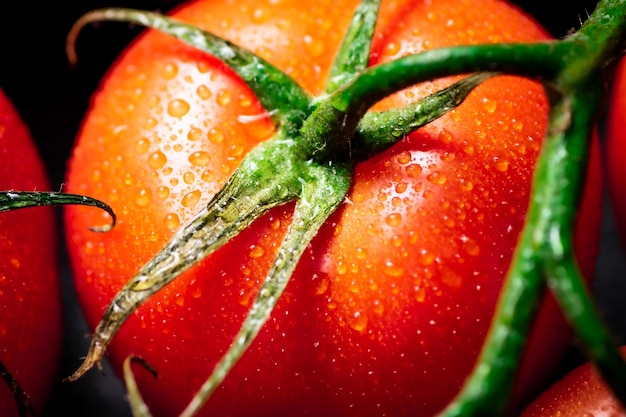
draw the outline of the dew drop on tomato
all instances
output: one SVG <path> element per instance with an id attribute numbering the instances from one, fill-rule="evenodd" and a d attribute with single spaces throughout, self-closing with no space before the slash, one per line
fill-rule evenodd
<path id="1" fill-rule="evenodd" d="M 209 140 L 213 143 L 218 144 L 223 142 L 224 140 L 224 134 L 221 130 L 216 128 L 213 128 L 209 130 L 208 135 Z"/>
<path id="2" fill-rule="evenodd" d="M 191 207 L 198 203 L 200 199 L 201 195 L 201 191 L 197 190 L 194 190 L 184 195 L 181 201 L 181 204 L 185 207 Z"/>
<path id="3" fill-rule="evenodd" d="M 149 156 L 148 163 L 149 166 L 154 169 L 159 169 L 164 167 L 167 162 L 167 158 L 164 153 L 160 151 L 156 151 Z"/>
<path id="4" fill-rule="evenodd" d="M 186 184 L 191 185 L 195 180 L 195 176 L 193 172 L 189 171 L 188 171 L 183 174 L 183 180 Z"/>
<path id="5" fill-rule="evenodd" d="M 178 73 L 179 69 L 177 65 L 172 63 L 173 64 L 168 64 L 164 66 L 162 72 L 161 70 L 161 75 L 164 79 L 169 80 L 175 78 Z"/>
<path id="6" fill-rule="evenodd" d="M 231 92 L 225 89 L 221 89 L 217 94 L 217 98 L 216 98 L 218 105 L 224 107 L 228 105 L 231 101 Z"/>
<path id="7" fill-rule="evenodd" d="M 187 114 L 190 110 L 190 106 L 188 102 L 182 99 L 174 99 L 169 102 L 167 108 L 167 112 L 170 116 L 175 117 L 181 117 Z"/>
<path id="8" fill-rule="evenodd" d="M 207 100 L 213 96 L 212 91 L 205 85 L 199 85 L 196 90 L 196 94 L 203 100 Z"/>
<path id="9" fill-rule="evenodd" d="M 178 228 L 180 225 L 180 219 L 178 215 L 174 213 L 170 213 L 165 216 L 164 220 L 164 224 L 166 228 L 170 230 L 174 230 Z"/>
<path id="10" fill-rule="evenodd" d="M 149 139 L 145 138 L 142 138 L 138 139 L 135 146 L 135 150 L 138 154 L 142 154 L 146 153 L 149 149 L 150 145 L 150 143 Z"/>

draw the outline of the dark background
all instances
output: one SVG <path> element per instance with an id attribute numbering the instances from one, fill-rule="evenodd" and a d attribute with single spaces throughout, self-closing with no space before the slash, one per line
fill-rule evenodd
<path id="1" fill-rule="evenodd" d="M 2 6 L 0 13 L 0 86 L 11 99 L 28 125 L 45 161 L 53 188 L 60 188 L 63 184 L 65 168 L 77 130 L 88 106 L 89 99 L 106 70 L 125 45 L 139 33 L 140 29 L 117 23 L 110 23 L 84 29 L 78 44 L 80 57 L 78 67 L 71 70 L 66 59 L 64 49 L 65 38 L 72 23 L 83 13 L 94 8 L 109 6 L 121 6 L 166 11 L 182 2 L 171 0 L 104 0 L 75 2 L 49 1 L 36 3 L 18 0 Z M 90 417 L 129 417 L 130 413 L 122 384 L 107 367 L 105 377 L 94 371 L 73 384 L 59 383 L 43 416 Z M 626 261 L 614 229 L 612 214 L 607 199 L 602 236 L 602 244 L 594 290 L 603 315 L 621 342 L 626 341 L 626 324 L 621 318 L 626 316 L 626 304 L 621 300 L 625 291 Z M 69 375 L 76 367 L 87 350 L 89 333 L 76 302 L 62 237 L 59 243 L 63 272 L 62 277 L 66 325 L 64 338 L 65 346 L 60 378 Z M 534 16 L 556 37 L 563 37 L 571 30 L 578 27 L 597 2 L 590 0 L 572 0 L 555 3 L 522 1 L 514 2 Z M 574 347 L 570 355 L 569 364 L 576 364 L 583 359 Z"/>

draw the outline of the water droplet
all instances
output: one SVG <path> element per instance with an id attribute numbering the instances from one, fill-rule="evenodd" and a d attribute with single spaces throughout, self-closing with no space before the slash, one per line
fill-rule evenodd
<path id="1" fill-rule="evenodd" d="M 191 127 L 187 135 L 187 139 L 191 141 L 196 141 L 202 138 L 202 130 L 199 128 L 195 127 Z"/>
<path id="2" fill-rule="evenodd" d="M 477 242 L 472 239 L 466 237 L 466 238 L 462 239 L 463 241 L 462 247 L 465 252 L 472 256 L 478 256 L 480 253 L 480 247 Z"/>
<path id="3" fill-rule="evenodd" d="M 385 52 L 386 55 L 392 56 L 396 54 L 400 51 L 401 48 L 399 44 L 395 42 L 391 42 L 387 44 L 385 48 L 386 51 Z"/>
<path id="4" fill-rule="evenodd" d="M 445 162 L 450 162 L 454 160 L 456 156 L 456 154 L 452 152 L 448 152 L 446 151 L 441 154 L 441 160 Z"/>
<path id="5" fill-rule="evenodd" d="M 422 287 L 418 287 L 417 289 L 416 287 L 415 297 L 416 301 L 421 303 L 425 301 L 426 297 L 426 292 L 424 288 Z"/>
<path id="6" fill-rule="evenodd" d="M 379 316 L 383 315 L 383 314 L 385 310 L 384 304 L 379 300 L 377 298 L 374 302 L 374 306 L 373 309 L 374 313 L 378 315 Z"/>
<path id="7" fill-rule="evenodd" d="M 135 150 L 138 154 L 142 154 L 148 151 L 148 150 L 150 146 L 150 141 L 146 138 L 140 138 L 142 139 L 138 139 L 135 145 Z"/>
<path id="8" fill-rule="evenodd" d="M 249 256 L 252 258 L 257 259 L 265 255 L 265 249 L 262 247 L 258 245 L 251 245 L 249 249 Z"/>
<path id="9" fill-rule="evenodd" d="M 249 107 L 252 103 L 252 97 L 247 94 L 242 94 L 239 98 L 239 106 L 244 107 Z"/>
<path id="10" fill-rule="evenodd" d="M 165 216 L 164 220 L 164 224 L 166 228 L 170 230 L 174 230 L 178 228 L 180 225 L 180 219 L 177 214 L 173 213 L 170 213 Z"/>
<path id="11" fill-rule="evenodd" d="M 383 265 L 382 270 L 383 273 L 388 276 L 393 277 L 401 277 L 404 273 L 404 269 L 401 264 L 397 264 L 390 260 L 386 260 Z"/>
<path id="12" fill-rule="evenodd" d="M 501 158 L 495 158 L 494 165 L 494 166 L 498 171 L 502 172 L 506 172 L 508 169 L 509 165 L 509 161 L 505 159 Z"/>
<path id="13" fill-rule="evenodd" d="M 145 207 L 149 205 L 151 201 L 151 192 L 147 189 L 141 189 L 138 194 L 136 200 L 137 205 L 141 207 Z"/>
<path id="14" fill-rule="evenodd" d="M 402 223 L 402 215 L 398 213 L 392 213 L 385 217 L 385 220 L 386 224 L 392 227 L 397 227 L 401 225 Z"/>
<path id="15" fill-rule="evenodd" d="M 160 96 L 156 95 L 151 97 L 150 97 L 148 101 L 148 106 L 151 108 L 155 108 L 160 104 L 161 100 Z"/>
<path id="16" fill-rule="evenodd" d="M 328 278 L 324 273 L 321 277 L 317 274 L 314 274 L 313 279 L 314 279 L 316 283 L 315 292 L 316 295 L 322 295 L 326 293 L 329 287 L 330 283 L 330 282 Z"/>
<path id="17" fill-rule="evenodd" d="M 197 204 L 200 199 L 202 193 L 198 190 L 194 190 L 184 195 L 181 201 L 181 204 L 185 207 L 190 207 L 196 204 Z"/>
<path id="18" fill-rule="evenodd" d="M 201 85 L 197 87 L 196 92 L 199 97 L 203 100 L 206 100 L 212 97 L 212 91 L 205 85 Z"/>
<path id="19" fill-rule="evenodd" d="M 397 158 L 398 163 L 404 165 L 410 162 L 411 160 L 411 155 L 408 151 L 404 151 L 400 153 Z"/>
<path id="20" fill-rule="evenodd" d="M 339 260 L 336 264 L 336 271 L 338 275 L 344 275 L 347 273 L 348 269 L 347 265 L 344 260 Z"/>
<path id="21" fill-rule="evenodd" d="M 201 179 L 206 182 L 212 182 L 215 180 L 216 176 L 214 172 L 210 170 L 205 170 L 201 175 Z"/>
<path id="22" fill-rule="evenodd" d="M 400 194 L 404 193 L 407 189 L 408 188 L 408 184 L 405 182 L 401 182 L 397 184 L 396 183 L 395 189 L 396 193 Z"/>
<path id="23" fill-rule="evenodd" d="M 523 123 L 522 121 L 514 120 L 513 123 L 513 128 L 518 131 L 521 131 L 523 128 Z"/>
<path id="24" fill-rule="evenodd" d="M 272 219 L 270 226 L 272 230 L 278 230 L 281 226 L 281 220 L 279 219 Z"/>
<path id="25" fill-rule="evenodd" d="M 210 155 L 208 152 L 204 151 L 197 151 L 190 155 L 188 159 L 193 165 L 198 166 L 207 166 L 210 161 Z"/>
<path id="26" fill-rule="evenodd" d="M 144 123 L 143 126 L 144 129 L 149 130 L 150 130 L 157 126 L 158 122 L 156 119 L 152 118 L 147 118 Z"/>
<path id="27" fill-rule="evenodd" d="M 151 168 L 155 169 L 159 169 L 163 167 L 167 162 L 167 158 L 164 153 L 160 151 L 157 151 L 153 153 L 148 157 L 148 164 Z"/>
<path id="28" fill-rule="evenodd" d="M 162 77 L 167 80 L 170 80 L 174 78 L 178 73 L 178 66 L 175 64 L 168 64 L 163 67 L 163 68 L 161 72 Z"/>
<path id="29" fill-rule="evenodd" d="M 471 145 L 465 141 L 462 144 L 463 148 L 462 149 L 464 153 L 470 156 L 474 154 L 475 152 L 475 148 Z"/>
<path id="30" fill-rule="evenodd" d="M 438 139 L 441 143 L 446 144 L 452 143 L 453 137 L 452 133 L 445 129 L 442 129 L 438 135 Z"/>
<path id="31" fill-rule="evenodd" d="M 415 178 L 420 176 L 422 172 L 422 167 L 418 164 L 411 164 L 407 166 L 406 171 L 407 175 L 412 178 Z"/>
<path id="32" fill-rule="evenodd" d="M 465 179 L 460 179 L 460 186 L 463 191 L 471 191 L 473 188 L 473 182 L 464 180 Z"/>
<path id="33" fill-rule="evenodd" d="M 421 265 L 427 266 L 432 265 L 435 260 L 435 255 L 427 250 L 425 249 L 421 249 L 419 253 L 419 261 Z"/>
<path id="34" fill-rule="evenodd" d="M 218 144 L 223 142 L 224 140 L 224 133 L 220 130 L 216 128 L 213 128 L 209 130 L 208 135 L 209 140 L 213 143 L 214 143 Z"/>
<path id="35" fill-rule="evenodd" d="M 368 320 L 367 315 L 363 312 L 355 312 L 353 316 L 349 319 L 349 323 L 348 323 L 351 328 L 359 332 L 363 332 L 367 328 Z"/>
<path id="36" fill-rule="evenodd" d="M 165 199 L 169 197 L 170 193 L 170 189 L 168 187 L 164 186 L 161 186 L 157 188 L 156 193 L 157 197 L 161 199 Z"/>
<path id="37" fill-rule="evenodd" d="M 485 97 L 482 100 L 485 110 L 489 113 L 494 113 L 497 107 L 497 103 L 496 101 Z"/>
<path id="38" fill-rule="evenodd" d="M 218 105 L 223 106 L 227 106 L 231 101 L 231 92 L 225 89 L 223 89 L 218 92 L 217 97 L 217 101 Z"/>
<path id="39" fill-rule="evenodd" d="M 188 171 L 183 174 L 183 181 L 187 184 L 191 184 L 194 182 L 195 178 L 195 176 L 193 172 Z"/>
<path id="40" fill-rule="evenodd" d="M 182 144 L 181 144 L 178 143 L 173 146 L 173 150 L 176 152 L 180 152 L 184 149 Z"/>
<path id="41" fill-rule="evenodd" d="M 303 40 L 304 46 L 305 51 L 312 57 L 318 57 L 325 52 L 325 48 L 324 43 L 317 39 L 313 37 L 306 35 Z"/>
<path id="42" fill-rule="evenodd" d="M 187 101 L 180 99 L 174 99 L 168 103 L 167 111 L 170 116 L 175 117 L 181 117 L 188 113 L 190 109 L 190 105 Z"/>
<path id="43" fill-rule="evenodd" d="M 447 181 L 447 177 L 443 174 L 437 171 L 435 171 L 428 175 L 427 179 L 430 182 L 437 185 L 442 185 L 446 183 Z"/>

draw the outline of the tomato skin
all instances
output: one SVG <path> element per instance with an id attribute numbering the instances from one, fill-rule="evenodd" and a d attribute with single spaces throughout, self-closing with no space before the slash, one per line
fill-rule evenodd
<path id="1" fill-rule="evenodd" d="M 288 416 L 293 414 L 363 416 L 433 415 L 453 397 L 470 371 L 481 346 L 524 219 L 534 165 L 547 121 L 547 103 L 540 85 L 519 78 L 503 77 L 486 82 L 458 109 L 412 135 L 389 150 L 357 166 L 354 185 L 346 202 L 328 221 L 305 254 L 275 311 L 255 342 L 205 407 L 202 416 Z M 119 217 L 117 227 L 107 235 L 86 232 L 87 225 L 102 223 L 101 211 L 82 207 L 66 208 L 67 236 L 78 296 L 92 328 L 115 293 L 217 190 L 250 148 L 271 135 L 272 126 L 262 117 L 263 111 L 248 89 L 219 62 L 162 34 L 148 32 L 127 49 L 104 79 L 82 127 L 69 167 L 66 190 L 99 198 L 111 204 Z M 182 410 L 231 341 L 269 267 L 291 217 L 291 204 L 271 211 L 234 240 L 150 299 L 126 322 L 108 350 L 116 370 L 128 354 L 140 355 L 159 371 L 158 379 L 137 371 L 141 392 L 156 416 L 175 416 Z M 256 52 L 290 74 L 311 93 L 318 94 L 357 1 L 321 1 L 303 8 L 302 2 L 282 1 L 279 6 L 251 0 L 191 2 L 174 12 L 178 18 L 209 29 Z M 372 56 L 372 64 L 425 48 L 467 43 L 542 40 L 548 36 L 536 23 L 504 1 L 413 1 L 384 2 Z M 568 342 L 568 331 L 552 300 L 544 305 L 521 377 L 520 399 L 529 396 L 531 382 L 539 385 Z M 599 214 L 599 168 L 590 174 L 582 217 L 587 228 L 577 241 L 580 267 L 590 277 L 597 249 Z M 443 80 L 399 93 L 376 107 L 396 105 L 429 93 L 451 80 Z"/>
<path id="2" fill-rule="evenodd" d="M 0 293 L 3 299 L 0 308 L 0 360 L 30 398 L 36 410 L 40 413 L 56 379 L 62 339 L 61 299 L 56 252 L 57 245 L 54 213 L 51 207 L 36 207 L 0 213 Z M 46 172 L 29 132 L 10 101 L 0 89 L 0 189 L 28 191 L 49 189 Z M 18 411 L 15 400 L 4 383 L 0 381 L 0 416 L 18 416 Z"/>
<path id="3" fill-rule="evenodd" d="M 626 412 L 591 363 L 588 362 L 577 367 L 547 389 L 524 410 L 520 417 L 594 416 L 598 417 L 605 416 L 616 417 L 625 416 Z M 626 354 L 626 347 L 621 348 L 622 355 Z"/>
<path id="4" fill-rule="evenodd" d="M 611 89 L 612 93 L 609 105 L 606 129 L 606 167 L 607 185 L 613 209 L 617 229 L 622 240 L 626 244 L 626 188 L 624 185 L 624 178 L 626 178 L 626 172 L 623 161 L 626 156 L 626 138 L 624 126 L 626 119 L 626 100 L 624 97 L 624 91 L 626 91 L 626 62 L 622 60 L 616 70 L 615 76 L 612 81 Z"/>

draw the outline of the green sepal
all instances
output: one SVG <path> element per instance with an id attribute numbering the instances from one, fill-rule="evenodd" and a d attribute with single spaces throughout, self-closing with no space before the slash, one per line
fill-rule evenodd
<path id="1" fill-rule="evenodd" d="M 216 57 L 230 67 L 251 89 L 275 124 L 290 126 L 294 124 L 299 126 L 302 115 L 310 113 L 312 101 L 308 93 L 302 88 L 287 74 L 250 51 L 207 31 L 161 14 L 147 11 L 124 8 L 106 8 L 92 11 L 82 16 L 73 26 L 67 41 L 67 56 L 72 63 L 77 60 L 74 48 L 76 38 L 81 29 L 88 23 L 103 21 L 121 21 L 140 25 L 158 30 Z"/>
<path id="2" fill-rule="evenodd" d="M 115 226 L 116 220 L 116 216 L 113 210 L 108 204 L 90 197 L 76 194 L 58 192 L 36 191 L 31 192 L 21 191 L 2 191 L 0 194 L 0 212 L 10 211 L 22 208 L 42 206 L 65 205 L 79 205 L 96 207 L 105 210 L 111 217 L 111 223 L 105 226 L 91 227 L 90 230 L 98 232 L 105 232 L 110 230 Z"/>
<path id="3" fill-rule="evenodd" d="M 343 86 L 368 66 L 371 50 L 371 45 L 377 21 L 380 4 L 380 0 L 362 0 L 355 12 L 348 28 L 336 57 L 330 70 L 325 89 L 326 93 L 331 93 Z"/>

